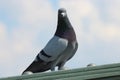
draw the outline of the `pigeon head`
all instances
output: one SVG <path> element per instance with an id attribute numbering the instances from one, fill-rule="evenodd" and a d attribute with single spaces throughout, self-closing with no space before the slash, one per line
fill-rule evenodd
<path id="1" fill-rule="evenodd" d="M 66 15 L 66 10 L 64 8 L 60 8 L 58 11 L 59 16 L 61 17 L 65 17 L 67 14 Z"/>

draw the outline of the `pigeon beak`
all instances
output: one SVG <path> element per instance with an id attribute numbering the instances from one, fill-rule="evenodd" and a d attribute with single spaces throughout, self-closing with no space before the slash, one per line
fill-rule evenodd
<path id="1" fill-rule="evenodd" d="M 64 12 L 61 13 L 61 14 L 63 18 L 66 14 Z"/>

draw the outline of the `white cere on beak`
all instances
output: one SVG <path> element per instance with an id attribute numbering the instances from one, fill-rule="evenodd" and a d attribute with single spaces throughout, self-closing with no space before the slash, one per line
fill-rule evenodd
<path id="1" fill-rule="evenodd" d="M 62 16 L 64 17 L 66 14 L 65 13 L 61 13 Z"/>

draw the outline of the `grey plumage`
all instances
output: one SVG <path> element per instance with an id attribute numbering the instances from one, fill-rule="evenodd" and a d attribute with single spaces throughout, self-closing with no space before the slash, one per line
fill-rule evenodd
<path id="1" fill-rule="evenodd" d="M 72 26 L 67 16 L 66 10 L 63 8 L 62 8 L 58 10 L 58 16 L 57 29 L 54 36 L 53 37 L 47 44 L 40 52 L 36 57 L 36 58 L 32 63 L 23 73 L 23 74 L 28 71 L 29 72 L 35 73 L 50 70 L 54 71 L 56 66 L 58 66 L 58 70 L 64 69 L 63 68 L 64 66 L 67 61 L 73 57 L 77 50 L 78 46 L 77 39 L 76 40 L 76 35 Z"/>

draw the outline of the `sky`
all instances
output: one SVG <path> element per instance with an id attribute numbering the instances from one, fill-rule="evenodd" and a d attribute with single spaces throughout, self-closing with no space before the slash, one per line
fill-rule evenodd
<path id="1" fill-rule="evenodd" d="M 57 10 L 60 8 L 65 8 L 67 11 L 67 13 L 73 27 L 74 27 L 79 45 L 78 49 L 75 55 L 71 60 L 67 62 L 65 66 L 71 69 L 86 67 L 89 63 L 93 63 L 99 66 L 100 65 L 116 63 L 120 62 L 120 31 L 120 0 L 0 0 L 0 77 L 5 77 L 21 75 L 22 71 L 24 71 L 31 63 L 34 60 L 36 56 L 40 51 L 47 43 L 53 36 L 55 32 L 57 24 Z"/>

